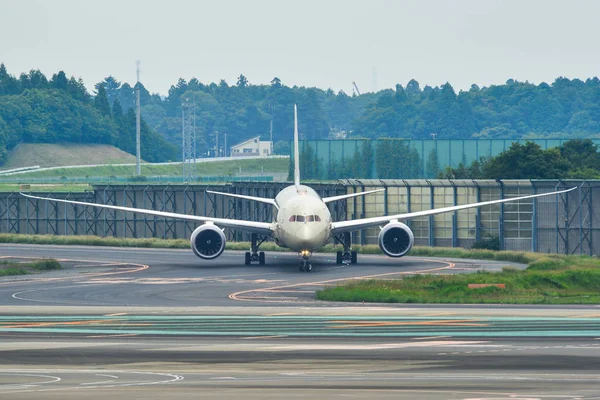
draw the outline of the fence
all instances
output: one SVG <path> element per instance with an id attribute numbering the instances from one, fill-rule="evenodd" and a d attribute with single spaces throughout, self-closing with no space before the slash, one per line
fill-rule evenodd
<path id="1" fill-rule="evenodd" d="M 431 163 L 437 164 L 442 171 L 447 166 L 456 167 L 460 163 L 468 165 L 482 157 L 488 157 L 495 156 L 506 150 L 515 142 L 524 143 L 529 140 L 504 139 L 425 140 L 398 139 L 393 141 L 402 142 L 412 157 L 418 158 L 417 164 L 413 174 L 395 177 L 400 178 L 435 178 L 436 174 L 432 169 Z M 301 152 L 309 149 L 315 160 L 319 164 L 318 169 L 322 174 L 316 178 L 326 179 L 325 172 L 333 168 L 344 170 L 353 162 L 352 158 L 356 152 L 361 152 L 361 148 L 365 140 L 305 140 L 300 142 L 299 147 Z M 531 141 L 539 145 L 544 149 L 557 147 L 570 139 L 531 139 Z M 370 140 L 373 153 L 373 164 L 370 179 L 383 178 L 377 175 L 376 163 L 378 143 L 382 140 L 390 139 Z M 600 139 L 591 139 L 594 143 L 600 146 Z"/>
<path id="2" fill-rule="evenodd" d="M 600 218 L 598 208 L 593 206 L 600 198 L 600 181 L 575 181 L 401 180 L 343 180 L 333 183 L 311 185 L 323 196 L 331 196 L 378 188 L 387 188 L 383 192 L 329 204 L 334 220 L 388 215 L 474 202 L 521 196 L 578 186 L 578 189 L 564 195 L 543 197 L 538 199 L 477 208 L 427 217 L 415 218 L 406 223 L 414 230 L 416 245 L 471 247 L 476 242 L 489 236 L 498 238 L 502 249 L 535 251 L 547 253 L 569 253 L 596 255 L 600 253 Z M 0 193 L 0 232 L 8 233 L 134 237 L 188 238 L 195 227 L 193 223 L 134 214 L 25 198 L 14 192 Z M 210 190 L 272 198 L 287 184 L 274 182 L 233 182 L 219 185 L 97 185 L 93 191 L 66 193 L 38 193 L 38 195 L 92 202 L 225 218 L 265 221 L 272 221 L 271 205 L 205 193 Z M 377 244 L 378 228 L 359 230 L 353 234 L 353 242 L 361 244 Z M 249 235 L 238 231 L 226 230 L 228 240 L 247 240 Z"/>

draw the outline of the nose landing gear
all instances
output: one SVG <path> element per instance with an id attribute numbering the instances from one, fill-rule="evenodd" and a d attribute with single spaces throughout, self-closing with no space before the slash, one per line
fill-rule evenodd
<path id="1" fill-rule="evenodd" d="M 302 272 L 311 272 L 313 269 L 313 267 L 309 260 L 311 253 L 305 250 L 300 253 L 303 259 L 300 264 L 299 270 Z"/>

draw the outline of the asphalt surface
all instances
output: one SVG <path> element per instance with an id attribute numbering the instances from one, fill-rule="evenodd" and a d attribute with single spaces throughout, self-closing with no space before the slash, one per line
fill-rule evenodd
<path id="1" fill-rule="evenodd" d="M 327 284 L 336 284 L 355 277 L 400 277 L 404 274 L 435 272 L 462 272 L 480 269 L 497 270 L 508 263 L 465 261 L 426 260 L 414 258 L 393 259 L 381 256 L 359 255 L 359 265 L 341 266 L 335 264 L 335 254 L 317 254 L 313 256 L 314 272 L 299 272 L 299 256 L 289 253 L 268 253 L 265 266 L 243 264 L 243 252 L 226 252 L 216 260 L 204 261 L 192 254 L 191 250 L 115 248 L 64 246 L 0 245 L 0 256 L 51 257 L 60 259 L 65 269 L 58 273 L 4 279 L 0 284 L 0 304 L 7 305 L 46 304 L 50 305 L 147 306 L 169 307 L 194 306 L 231 306 L 251 302 L 257 305 L 295 305 L 307 303 L 314 305 L 314 292 Z"/>
<path id="2" fill-rule="evenodd" d="M 464 273 L 482 269 L 493 271 L 511 263 L 411 258 L 394 259 L 359 255 L 359 265 L 338 267 L 330 255 L 315 255 L 313 273 L 298 272 L 298 259 L 294 254 L 268 253 L 266 266 L 244 266 L 242 252 L 227 252 L 214 262 L 206 263 L 185 250 L 135 249 L 13 245 L 0 245 L 0 257 L 51 257 L 62 259 L 64 270 L 35 275 L 0 278 L 0 399 L 104 399 L 110 396 L 132 399 L 245 398 L 251 399 L 312 398 L 477 399 L 600 399 L 600 306 L 567 306 L 387 305 L 323 303 L 314 300 L 314 290 L 349 279 L 374 277 L 395 278 L 414 273 Z"/>

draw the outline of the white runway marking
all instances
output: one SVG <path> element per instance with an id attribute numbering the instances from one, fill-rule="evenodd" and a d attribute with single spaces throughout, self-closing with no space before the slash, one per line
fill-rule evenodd
<path id="1" fill-rule="evenodd" d="M 19 384 L 0 384 L 0 390 L 5 389 L 18 389 L 38 386 L 41 385 L 55 383 L 61 381 L 60 377 L 45 375 L 34 374 L 14 372 L 0 372 L 0 376 L 5 376 L 12 377 L 10 376 L 19 377 L 27 377 L 50 378 L 49 380 L 43 381 L 37 381 Z"/>
<path id="2" fill-rule="evenodd" d="M 441 346 L 477 345 L 488 343 L 487 341 L 431 341 L 429 342 L 415 342 L 397 343 L 375 344 L 304 344 L 266 347 L 265 349 L 272 351 L 286 351 L 309 350 L 382 350 L 400 348 L 420 347 Z"/>
<path id="3" fill-rule="evenodd" d="M 52 379 L 46 381 L 18 384 L 0 385 L 0 393 L 4 391 L 12 393 L 37 392 L 64 390 L 85 390 L 97 388 L 112 388 L 155 385 L 170 384 L 183 380 L 185 376 L 168 373 L 162 373 L 139 371 L 105 371 L 115 374 L 98 374 L 96 370 L 68 370 L 35 369 L 31 370 L 10 370 L 4 371 L 0 370 L 0 377 L 5 376 L 13 376 L 17 377 L 22 376 L 45 377 Z M 49 388 L 45 386 L 37 387 L 36 386 L 46 385 L 64 380 L 57 376 L 44 375 L 30 373 L 36 371 L 42 373 L 46 371 L 56 375 L 66 374 L 78 376 L 87 374 L 112 378 L 111 380 L 107 380 L 95 382 L 74 383 L 60 386 L 52 385 L 54 387 Z M 164 379 L 143 381 L 139 380 L 138 377 L 142 377 L 154 379 L 158 377 Z M 123 383 L 112 383 L 120 379 Z"/>

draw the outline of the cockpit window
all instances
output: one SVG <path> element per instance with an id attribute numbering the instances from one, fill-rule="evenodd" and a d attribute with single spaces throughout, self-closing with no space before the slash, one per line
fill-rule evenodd
<path id="1" fill-rule="evenodd" d="M 289 217 L 289 222 L 321 222 L 321 218 L 317 215 L 309 215 L 305 216 L 301 215 L 293 215 Z"/>

